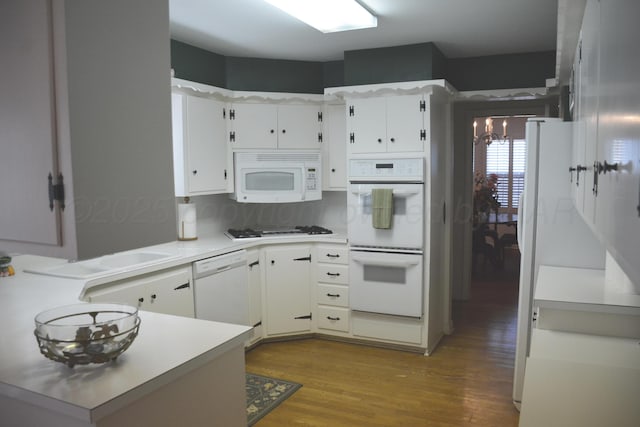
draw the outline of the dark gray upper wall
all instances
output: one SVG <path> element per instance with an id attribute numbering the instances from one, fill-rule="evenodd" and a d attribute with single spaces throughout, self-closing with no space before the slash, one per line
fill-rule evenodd
<path id="1" fill-rule="evenodd" d="M 226 59 L 224 56 L 171 39 L 171 65 L 175 73 L 175 77 L 191 81 L 194 81 L 219 87 L 226 87 Z"/>
<path id="2" fill-rule="evenodd" d="M 556 56 L 555 51 L 541 52 L 454 59 L 448 59 L 447 64 L 446 79 L 457 89 L 461 91 L 471 90 L 504 89 L 534 87 L 545 87 L 547 78 L 553 78 L 555 74 L 555 64 Z"/>
<path id="3" fill-rule="evenodd" d="M 437 79 L 445 77 L 446 64 L 444 56 L 433 43 L 416 44 L 393 47 L 344 51 L 344 85 L 356 85 Z"/>
<path id="4" fill-rule="evenodd" d="M 325 88 L 332 87 L 339 87 L 345 85 L 344 80 L 344 60 L 339 60 L 337 61 L 331 61 L 323 63 L 323 74 L 324 86 Z"/>
<path id="5" fill-rule="evenodd" d="M 315 62 L 252 58 L 226 57 L 173 40 L 171 44 L 171 62 L 176 77 L 235 90 L 305 93 L 322 93 L 326 87 L 421 80 L 446 79 L 458 90 L 476 90 L 544 87 L 547 79 L 555 76 L 555 51 L 468 58 L 446 59 L 433 42 L 366 50 L 346 51 L 344 61 Z"/>
<path id="6" fill-rule="evenodd" d="M 233 90 L 281 92 L 322 94 L 324 90 L 323 71 L 323 62 L 282 60 L 253 58 L 226 57 L 226 88 Z"/>

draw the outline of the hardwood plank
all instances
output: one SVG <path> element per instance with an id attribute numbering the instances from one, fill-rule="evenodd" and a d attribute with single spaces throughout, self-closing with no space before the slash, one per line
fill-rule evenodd
<path id="1" fill-rule="evenodd" d="M 515 259 L 512 266 L 506 265 L 504 270 L 487 273 L 473 280 L 471 301 L 453 302 L 455 334 L 445 337 L 434 353 L 429 358 L 420 354 L 319 339 L 311 339 L 263 344 L 246 353 L 247 371 L 301 383 L 303 387 L 285 402 L 257 423 L 261 427 L 298 425 L 311 426 L 502 426 L 517 426 L 519 415 L 511 400 L 516 328 L 518 273 Z"/>

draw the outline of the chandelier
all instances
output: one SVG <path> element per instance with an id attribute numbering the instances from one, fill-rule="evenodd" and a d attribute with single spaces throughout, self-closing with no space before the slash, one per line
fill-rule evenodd
<path id="1" fill-rule="evenodd" d="M 478 134 L 478 124 L 477 120 L 474 120 L 473 125 L 473 142 L 475 146 L 481 143 L 488 145 L 495 141 L 499 141 L 503 143 L 508 139 L 507 132 L 507 123 L 506 119 L 503 120 L 502 125 L 503 131 L 501 136 L 496 132 L 494 130 L 493 124 L 494 118 L 488 116 L 485 120 L 485 125 L 484 132 Z"/>

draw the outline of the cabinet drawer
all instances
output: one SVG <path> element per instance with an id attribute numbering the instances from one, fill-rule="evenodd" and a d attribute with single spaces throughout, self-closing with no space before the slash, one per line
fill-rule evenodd
<path id="1" fill-rule="evenodd" d="M 640 338 L 640 316 L 631 314 L 611 313 L 607 313 L 591 311 L 584 311 L 543 307 L 539 307 L 537 310 L 536 328 L 548 330 L 553 330 L 586 334 L 629 338 L 636 339 Z"/>
<path id="2" fill-rule="evenodd" d="M 320 264 L 317 268 L 317 274 L 318 272 L 317 280 L 318 282 L 339 284 L 348 285 L 348 266 L 344 265 L 324 265 Z"/>
<path id="3" fill-rule="evenodd" d="M 339 331 L 348 332 L 349 328 L 349 309 L 336 307 L 318 307 L 318 328 L 323 329 L 329 329 Z"/>
<path id="4" fill-rule="evenodd" d="M 422 320 L 369 313 L 355 312 L 353 319 L 353 332 L 354 336 L 359 337 L 371 338 L 381 340 L 421 345 L 422 341 Z"/>
<path id="5" fill-rule="evenodd" d="M 318 304 L 330 305 L 334 306 L 347 307 L 349 306 L 348 297 L 348 288 L 340 285 L 318 284 L 318 289 L 317 300 Z"/>
<path id="6" fill-rule="evenodd" d="M 338 246 L 321 246 L 317 248 L 318 263 L 348 264 L 348 251 L 346 247 Z"/>

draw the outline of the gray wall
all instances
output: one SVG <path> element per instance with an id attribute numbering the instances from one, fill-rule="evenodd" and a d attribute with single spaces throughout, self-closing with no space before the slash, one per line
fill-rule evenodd
<path id="1" fill-rule="evenodd" d="M 344 81 L 347 86 L 354 85 L 440 79 L 445 77 L 446 61 L 444 56 L 433 43 L 422 43 L 402 46 L 346 51 L 344 53 Z"/>
<path id="2" fill-rule="evenodd" d="M 169 19 L 167 3 L 153 0 L 128 1 L 68 0 L 65 4 L 67 52 L 69 121 L 72 161 L 78 259 L 176 240 L 171 132 Z"/>
<path id="3" fill-rule="evenodd" d="M 226 88 L 236 90 L 278 92 L 309 93 L 322 94 L 324 90 L 323 71 L 323 62 L 281 60 L 254 58 L 226 57 Z"/>
<path id="4" fill-rule="evenodd" d="M 446 79 L 459 91 L 493 89 L 504 89 L 534 87 L 545 87 L 545 79 L 555 77 L 555 51 L 529 53 L 453 59 L 447 61 Z"/>
<path id="5" fill-rule="evenodd" d="M 322 62 L 251 58 L 226 57 L 173 40 L 171 44 L 171 63 L 177 77 L 236 90 L 270 91 L 304 93 L 322 93 L 324 88 L 351 85 L 437 79 L 446 79 L 459 90 L 472 90 L 533 87 L 544 87 L 546 79 L 555 76 L 555 51 L 470 58 L 448 59 L 441 53 L 435 44 L 430 42 L 402 46 L 346 51 L 343 61 Z"/>
<path id="6" fill-rule="evenodd" d="M 190 81 L 194 81 L 219 87 L 226 87 L 226 59 L 224 56 L 195 47 L 175 40 L 171 40 L 171 63 L 177 77 Z"/>

